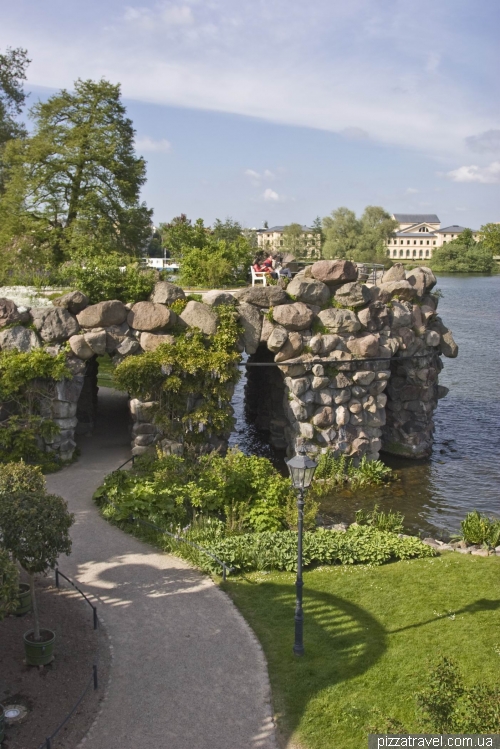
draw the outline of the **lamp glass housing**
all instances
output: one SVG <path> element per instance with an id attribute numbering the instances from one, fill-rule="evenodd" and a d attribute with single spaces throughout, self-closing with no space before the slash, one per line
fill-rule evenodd
<path id="1" fill-rule="evenodd" d="M 305 490 L 309 488 L 312 482 L 317 465 L 315 461 L 308 457 L 303 447 L 302 447 L 294 457 L 286 462 L 289 470 L 293 487 L 298 490 Z"/>

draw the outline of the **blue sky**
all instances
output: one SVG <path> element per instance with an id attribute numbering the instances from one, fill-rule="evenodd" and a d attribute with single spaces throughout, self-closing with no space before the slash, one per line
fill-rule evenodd
<path id="1" fill-rule="evenodd" d="M 81 78 L 104 78 L 121 83 L 126 106 L 137 130 L 137 150 L 148 160 L 148 181 L 143 194 L 158 223 L 182 212 L 211 221 L 231 215 L 247 226 L 309 222 L 343 204 L 359 212 L 368 204 L 379 204 L 394 212 L 436 212 L 444 224 L 457 223 L 476 228 L 487 221 L 500 221 L 500 103 L 498 91 L 500 4 L 495 0 L 337 0 L 167 0 L 124 3 L 117 0 L 20 0 L 9 4 L 3 0 L 0 48 L 24 46 L 32 59 L 28 83 L 31 102 Z"/>

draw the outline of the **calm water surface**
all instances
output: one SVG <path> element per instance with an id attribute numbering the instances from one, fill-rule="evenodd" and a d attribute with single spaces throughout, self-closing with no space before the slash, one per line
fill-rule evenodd
<path id="1" fill-rule="evenodd" d="M 377 502 L 384 509 L 397 509 L 404 513 L 406 525 L 413 530 L 446 534 L 459 528 L 459 522 L 469 510 L 476 509 L 500 517 L 500 276 L 485 277 L 481 276 L 439 276 L 437 285 L 444 295 L 439 304 L 439 312 L 444 322 L 452 331 L 459 348 L 458 359 L 443 359 L 444 368 L 440 375 L 440 383 L 451 389 L 449 395 L 440 401 L 435 416 L 436 431 L 433 456 L 427 461 L 409 461 L 386 456 L 382 457 L 397 473 L 397 480 L 388 486 L 352 491 L 342 490 L 327 498 L 322 510 L 334 519 L 352 519 L 355 511 L 361 507 L 370 508 Z M 265 435 L 257 431 L 245 416 L 244 397 L 245 378 L 241 379 L 235 393 L 233 404 L 237 421 L 229 444 L 238 446 L 245 452 L 270 457 L 277 466 L 284 468 L 284 454 L 272 450 L 266 441 Z"/>

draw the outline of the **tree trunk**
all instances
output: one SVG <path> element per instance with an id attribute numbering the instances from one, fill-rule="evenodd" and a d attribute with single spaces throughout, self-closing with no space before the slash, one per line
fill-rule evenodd
<path id="1" fill-rule="evenodd" d="M 35 641 L 40 641 L 41 638 L 40 633 L 39 617 L 38 610 L 37 602 L 35 592 L 35 578 L 34 574 L 30 574 L 30 587 L 34 620 L 34 637 Z"/>

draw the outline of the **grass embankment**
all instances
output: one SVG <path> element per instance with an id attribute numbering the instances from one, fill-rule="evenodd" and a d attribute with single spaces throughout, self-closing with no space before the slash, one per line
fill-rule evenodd
<path id="1" fill-rule="evenodd" d="M 108 354 L 97 357 L 98 367 L 98 386 L 112 388 L 118 390 L 120 390 L 114 378 L 114 370 L 115 368 Z"/>
<path id="2" fill-rule="evenodd" d="M 441 655 L 452 656 L 470 684 L 481 681 L 496 685 L 500 663 L 500 557 L 483 558 L 447 553 L 440 557 L 397 562 L 379 567 L 337 566 L 319 568 L 304 574 L 305 656 L 298 660 L 292 653 L 294 626 L 294 575 L 290 573 L 256 573 L 228 580 L 224 587 L 256 633 L 266 653 L 278 725 L 285 740 L 292 737 L 307 749 L 359 749 L 367 743 L 366 726 L 377 722 L 380 714 L 398 719 L 410 730 L 416 730 L 416 694 L 427 680 L 428 672 Z"/>

